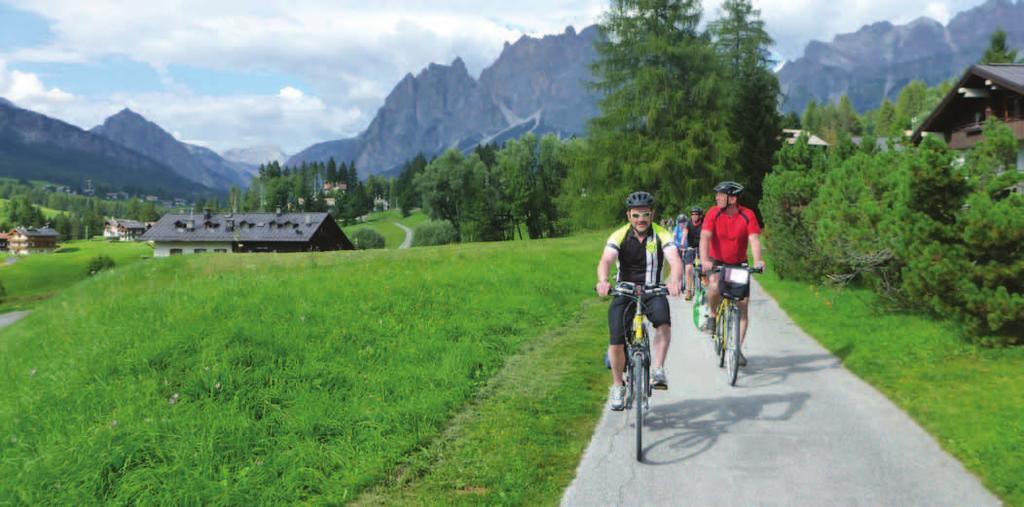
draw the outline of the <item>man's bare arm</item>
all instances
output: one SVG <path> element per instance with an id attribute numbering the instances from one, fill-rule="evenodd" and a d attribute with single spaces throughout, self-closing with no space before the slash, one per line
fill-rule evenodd
<path id="1" fill-rule="evenodd" d="M 606 247 L 597 266 L 597 283 L 596 288 L 598 295 L 603 297 L 608 295 L 610 290 L 609 274 L 612 263 L 616 260 L 618 253 L 614 248 Z"/>

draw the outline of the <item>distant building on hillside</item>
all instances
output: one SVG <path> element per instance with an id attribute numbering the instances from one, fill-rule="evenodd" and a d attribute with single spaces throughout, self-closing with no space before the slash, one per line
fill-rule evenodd
<path id="1" fill-rule="evenodd" d="M 103 234 L 104 238 L 111 241 L 138 241 L 148 228 L 147 225 L 134 220 L 120 219 L 111 217 L 105 221 L 104 233 Z"/>
<path id="2" fill-rule="evenodd" d="M 791 145 L 796 143 L 800 136 L 804 134 L 804 130 L 794 129 L 783 129 L 783 139 L 786 143 Z M 806 132 L 808 136 L 808 145 L 818 147 L 827 148 L 830 144 L 817 136 L 809 132 Z"/>
<path id="3" fill-rule="evenodd" d="M 381 196 L 375 196 L 374 201 L 374 211 L 388 211 L 390 208 L 390 203 L 385 197 Z"/>
<path id="4" fill-rule="evenodd" d="M 7 251 L 8 249 L 8 234 L 6 233 L 0 233 L 0 251 Z"/>
<path id="5" fill-rule="evenodd" d="M 328 213 L 239 213 L 213 214 L 206 210 L 202 215 L 182 214 L 166 214 L 142 236 L 141 240 L 154 242 L 156 257 L 195 253 L 296 252 L 350 250 L 355 247 Z"/>
<path id="6" fill-rule="evenodd" d="M 984 138 L 982 131 L 984 123 L 990 118 L 998 119 L 1010 127 L 1018 141 L 1017 169 L 1024 172 L 1024 64 L 999 64 L 995 65 L 975 65 L 968 69 L 960 80 L 913 134 L 914 144 L 919 143 L 925 134 L 940 135 L 954 150 L 965 150 L 975 145 Z"/>
<path id="7" fill-rule="evenodd" d="M 22 255 L 40 253 L 50 253 L 57 249 L 59 234 L 47 224 L 47 226 L 41 228 L 23 227 L 19 227 L 12 230 L 7 234 L 8 238 L 8 248 L 11 253 Z"/>

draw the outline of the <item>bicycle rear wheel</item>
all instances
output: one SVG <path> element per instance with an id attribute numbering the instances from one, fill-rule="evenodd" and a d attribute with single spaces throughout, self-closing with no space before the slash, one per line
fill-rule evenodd
<path id="1" fill-rule="evenodd" d="M 728 331 L 727 334 L 728 338 L 726 355 L 727 357 L 727 379 L 730 386 L 734 386 L 738 376 L 740 348 L 740 317 L 738 309 L 734 307 L 729 310 L 725 324 Z"/>
<path id="2" fill-rule="evenodd" d="M 636 436 L 636 459 L 638 462 L 642 461 L 643 445 L 644 406 L 647 399 L 647 385 L 648 381 L 646 375 L 647 370 L 643 365 L 643 354 L 637 351 L 633 356 L 633 383 L 635 416 Z"/>

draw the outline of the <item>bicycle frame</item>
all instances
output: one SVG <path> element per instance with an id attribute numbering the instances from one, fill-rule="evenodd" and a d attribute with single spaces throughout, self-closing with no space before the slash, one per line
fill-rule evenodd
<path id="1" fill-rule="evenodd" d="M 662 285 L 649 288 L 629 282 L 619 282 L 613 291 L 613 295 L 627 297 L 635 302 L 635 310 L 631 332 L 627 334 L 626 345 L 627 367 L 626 380 L 627 390 L 625 404 L 626 409 L 635 409 L 636 443 L 636 460 L 642 461 L 642 433 L 644 413 L 649 407 L 649 399 L 653 393 L 650 378 L 651 353 L 649 336 L 645 322 L 644 297 L 650 295 L 667 295 L 667 289 Z"/>
<path id="2" fill-rule="evenodd" d="M 724 282 L 719 279 L 719 292 L 722 298 L 717 308 L 714 332 L 712 337 L 719 361 L 719 367 L 726 367 L 727 378 L 729 385 L 735 385 L 738 375 L 741 341 L 741 311 L 737 303 L 740 298 L 726 294 L 723 286 Z M 747 273 L 745 283 L 750 284 L 749 274 L 762 272 L 762 269 L 748 268 L 745 264 L 740 266 L 716 266 L 712 272 L 716 274 L 728 270 L 735 270 Z"/>

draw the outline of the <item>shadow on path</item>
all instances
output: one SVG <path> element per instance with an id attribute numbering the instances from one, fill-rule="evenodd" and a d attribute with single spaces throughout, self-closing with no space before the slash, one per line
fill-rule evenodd
<path id="1" fill-rule="evenodd" d="M 762 387 L 784 383 L 791 375 L 813 372 L 828 369 L 841 368 L 841 362 L 829 354 L 816 354 L 765 356 L 749 354 L 749 365 L 741 369 L 735 388 L 740 389 L 746 389 Z"/>
<path id="2" fill-rule="evenodd" d="M 721 435 L 728 433 L 730 428 L 739 422 L 747 420 L 786 421 L 803 408 L 810 395 L 807 391 L 787 394 L 686 400 L 668 405 L 652 407 L 645 425 L 653 431 L 675 430 L 669 435 L 650 443 L 644 450 L 646 456 L 645 463 L 652 465 L 668 465 L 688 460 L 705 452 L 713 447 Z M 659 451 L 654 454 L 673 455 L 671 459 L 664 460 L 650 459 L 652 451 Z"/>

